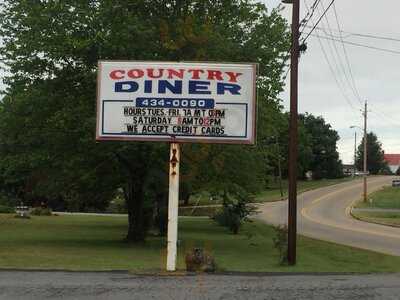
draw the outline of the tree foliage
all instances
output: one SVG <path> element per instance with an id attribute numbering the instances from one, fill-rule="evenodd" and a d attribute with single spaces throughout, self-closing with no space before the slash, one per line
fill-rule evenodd
<path id="1" fill-rule="evenodd" d="M 306 136 L 303 141 L 305 146 L 309 148 L 307 155 L 303 156 L 308 160 L 308 170 L 312 171 L 314 179 L 329 178 L 337 178 L 343 176 L 342 164 L 339 158 L 339 154 L 337 150 L 337 143 L 339 139 L 338 133 L 332 129 L 330 124 L 325 121 L 321 116 L 316 117 L 307 113 L 300 116 L 300 120 L 306 132 Z"/>
<path id="2" fill-rule="evenodd" d="M 367 134 L 367 170 L 371 174 L 378 174 L 388 169 L 387 164 L 384 159 L 384 152 L 382 148 L 382 145 L 375 133 L 371 132 Z M 356 158 L 356 165 L 358 170 L 363 170 L 364 154 L 364 137 L 358 147 Z"/>
<path id="3" fill-rule="evenodd" d="M 52 205 L 74 210 L 102 210 L 115 195 L 119 189 L 123 189 L 129 214 L 128 241 L 143 241 L 155 203 L 160 207 L 165 206 L 167 181 L 168 145 L 152 143 L 95 142 L 96 63 L 101 59 L 175 61 L 186 60 L 249 62 L 259 62 L 259 101 L 258 134 L 260 141 L 274 133 L 276 121 L 283 119 L 278 96 L 283 87 L 282 74 L 290 44 L 287 24 L 276 9 L 269 12 L 263 4 L 240 0 L 194 1 L 119 0 L 87 1 L 30 1 L 6 0 L 2 5 L 0 16 L 0 34 L 5 42 L 0 47 L 0 57 L 10 71 L 6 81 L 8 87 L 0 107 L 0 187 L 29 203 L 45 200 Z M 234 191 L 238 187 L 248 193 L 258 192 L 265 184 L 265 175 L 271 168 L 266 147 L 252 147 L 190 144 L 183 146 L 182 182 L 191 192 L 206 189 Z"/>

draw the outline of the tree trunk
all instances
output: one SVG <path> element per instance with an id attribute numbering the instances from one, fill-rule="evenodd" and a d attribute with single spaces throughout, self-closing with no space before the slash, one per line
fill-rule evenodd
<path id="1" fill-rule="evenodd" d="M 128 213 L 128 230 L 126 238 L 127 242 L 144 242 L 146 235 L 146 230 L 144 214 L 144 208 L 143 204 L 144 200 L 144 191 L 141 183 L 133 182 L 134 180 L 128 183 L 125 192 L 125 197 L 127 205 Z"/>

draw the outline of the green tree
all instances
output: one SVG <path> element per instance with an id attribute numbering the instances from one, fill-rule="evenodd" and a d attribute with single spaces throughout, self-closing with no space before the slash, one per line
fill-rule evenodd
<path id="1" fill-rule="evenodd" d="M 2 189 L 7 189 L 26 201 L 41 199 L 60 202 L 72 209 L 80 210 L 103 209 L 119 188 L 123 188 L 129 214 L 128 240 L 139 242 L 144 240 L 154 202 L 166 202 L 168 145 L 157 143 L 126 143 L 118 142 L 96 143 L 94 139 L 95 125 L 96 65 L 99 59 L 152 60 L 250 61 L 259 63 L 259 119 L 258 130 L 260 139 L 271 134 L 271 128 L 265 125 L 274 121 L 276 114 L 281 114 L 278 96 L 283 87 L 282 73 L 286 63 L 289 38 L 286 22 L 275 9 L 269 13 L 264 5 L 250 1 L 198 1 L 192 0 L 174 1 L 137 0 L 133 1 L 26 1 L 6 0 L 0 6 L 0 34 L 5 42 L 0 47 L 0 58 L 11 72 L 6 81 L 8 87 L 0 107 L 0 124 L 1 154 L 0 165 Z M 265 150 L 260 147 L 193 145 L 183 145 L 183 182 L 194 191 L 205 189 L 233 190 L 232 185 L 239 186 L 249 194 L 263 187 L 263 177 L 270 162 L 259 163 Z"/>
<path id="2" fill-rule="evenodd" d="M 384 152 L 382 148 L 382 144 L 379 141 L 376 135 L 372 132 L 367 134 L 367 170 L 372 174 L 377 174 L 383 171 L 387 168 L 387 164 L 384 160 Z M 356 158 L 356 165 L 358 170 L 363 170 L 364 154 L 364 137 L 358 147 Z"/>
<path id="3" fill-rule="evenodd" d="M 320 116 L 316 117 L 311 114 L 306 113 L 306 114 L 300 116 L 300 121 L 308 134 L 309 141 L 312 153 L 309 162 L 309 167 L 313 174 L 313 179 L 330 178 L 337 178 L 343 176 L 342 169 L 342 164 L 339 158 L 339 154 L 337 150 L 337 143 L 339 139 L 338 133 L 332 129 L 331 125 L 325 122 L 325 120 Z"/>

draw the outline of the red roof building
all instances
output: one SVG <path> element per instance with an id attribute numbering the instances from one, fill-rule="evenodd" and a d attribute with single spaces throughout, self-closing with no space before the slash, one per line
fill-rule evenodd
<path id="1" fill-rule="evenodd" d="M 395 173 L 398 169 L 400 166 L 400 154 L 384 154 L 384 159 L 388 164 L 392 172 Z"/>

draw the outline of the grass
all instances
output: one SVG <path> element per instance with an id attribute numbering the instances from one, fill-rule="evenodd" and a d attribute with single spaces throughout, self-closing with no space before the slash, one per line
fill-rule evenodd
<path id="1" fill-rule="evenodd" d="M 165 265 L 165 240 L 158 237 L 150 237 L 146 243 L 138 245 L 128 244 L 122 241 L 127 226 L 126 219 L 121 217 L 82 216 L 34 217 L 28 220 L 16 219 L 11 215 L 2 214 L 0 218 L 0 268 L 22 268 L 82 270 L 129 270 L 137 272 L 156 270 L 163 270 Z M 184 269 L 184 251 L 196 246 L 203 247 L 213 253 L 220 270 L 255 272 L 394 272 L 400 272 L 400 258 L 311 239 L 304 237 L 298 237 L 298 263 L 295 267 L 279 266 L 278 261 L 278 252 L 272 247 L 273 227 L 257 222 L 246 224 L 239 235 L 232 235 L 225 228 L 215 225 L 212 220 L 205 218 L 181 218 L 179 224 L 179 237 L 181 241 L 179 248 L 178 267 Z"/>
<path id="2" fill-rule="evenodd" d="M 368 198 L 370 200 L 367 202 L 361 202 L 357 203 L 356 208 L 371 208 L 394 209 L 400 209 L 400 187 L 385 187 L 380 190 L 371 194 Z"/>
<path id="3" fill-rule="evenodd" d="M 326 179 L 307 181 L 298 181 L 298 185 L 297 188 L 299 193 L 323 187 L 341 183 L 349 181 L 354 178 L 348 177 L 343 178 L 335 179 Z M 270 183 L 269 188 L 260 193 L 255 196 L 255 202 L 272 202 L 281 200 L 280 188 L 279 187 L 279 181 Z M 190 200 L 190 206 L 215 205 L 221 204 L 221 201 L 217 200 L 210 200 L 208 193 L 199 193 L 199 194 L 192 196 Z M 283 194 L 283 198 L 287 197 L 288 184 L 288 180 L 283 180 L 282 183 Z"/>
<path id="4" fill-rule="evenodd" d="M 390 212 L 384 212 L 380 211 L 374 212 L 367 211 L 369 212 L 361 211 L 353 211 L 352 214 L 357 218 L 364 221 L 376 223 L 380 224 L 393 226 L 400 227 L 400 213 Z"/>
<path id="5" fill-rule="evenodd" d="M 385 187 L 380 190 L 371 194 L 368 198 L 368 202 L 358 202 L 355 207 L 358 208 L 383 209 L 400 209 L 400 187 Z M 367 211 L 359 211 L 355 210 L 351 213 L 357 218 L 364 221 L 376 223 L 393 226 L 400 226 L 400 213 L 391 211 L 384 212 L 380 211 Z"/>
<path id="6" fill-rule="evenodd" d="M 354 179 L 350 177 L 344 177 L 346 178 L 332 179 L 326 179 L 307 181 L 298 181 L 297 189 L 299 193 L 305 192 L 311 190 L 328 186 L 345 182 L 352 180 Z M 264 191 L 256 196 L 256 202 L 271 202 L 280 200 L 281 196 L 278 183 L 274 183 L 270 189 Z M 283 184 L 283 193 L 285 198 L 287 197 L 288 181 L 284 179 Z"/>

